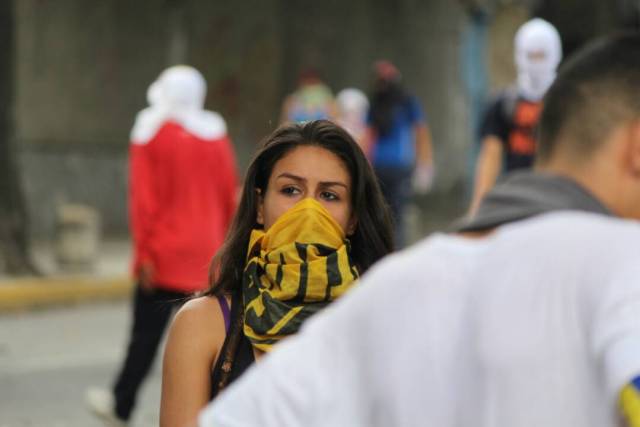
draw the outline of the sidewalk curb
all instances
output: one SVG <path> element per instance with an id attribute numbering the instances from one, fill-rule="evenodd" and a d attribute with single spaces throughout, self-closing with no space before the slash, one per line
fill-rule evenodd
<path id="1" fill-rule="evenodd" d="M 130 296 L 133 285 L 133 280 L 127 276 L 117 277 L 94 278 L 86 277 L 24 278 L 9 280 L 0 280 L 0 313 L 10 311 L 89 301 L 95 301 L 115 299 L 120 299 Z"/>

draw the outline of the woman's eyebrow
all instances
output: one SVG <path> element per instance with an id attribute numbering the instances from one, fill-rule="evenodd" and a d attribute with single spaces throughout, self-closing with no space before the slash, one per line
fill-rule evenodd
<path id="1" fill-rule="evenodd" d="M 285 178 L 294 179 L 292 180 L 298 181 L 305 182 L 308 180 L 307 179 L 290 173 L 284 172 L 276 177 L 276 179 Z"/>
<path id="2" fill-rule="evenodd" d="M 338 181 L 323 181 L 318 184 L 323 187 L 340 186 L 345 188 L 346 190 L 348 187 L 345 183 Z"/>
<path id="3" fill-rule="evenodd" d="M 285 178 L 291 179 L 300 182 L 305 182 L 309 181 L 305 178 L 286 172 L 284 172 L 277 176 L 276 179 Z M 346 183 L 339 181 L 321 181 L 318 186 L 327 187 L 335 186 L 339 186 L 349 189 Z"/>

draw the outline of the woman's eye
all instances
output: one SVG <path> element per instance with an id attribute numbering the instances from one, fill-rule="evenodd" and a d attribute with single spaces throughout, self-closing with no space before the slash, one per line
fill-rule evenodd
<path id="1" fill-rule="evenodd" d="M 339 199 L 339 198 L 335 193 L 329 192 L 322 192 L 321 195 L 322 198 L 329 201 L 334 201 Z"/>
<path id="2" fill-rule="evenodd" d="M 297 188 L 293 187 L 284 187 L 281 191 L 282 194 L 289 195 L 295 195 L 300 193 L 300 192 Z"/>

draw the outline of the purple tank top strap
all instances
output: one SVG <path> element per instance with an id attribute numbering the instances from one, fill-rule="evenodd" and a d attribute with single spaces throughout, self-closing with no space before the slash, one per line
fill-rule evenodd
<path id="1" fill-rule="evenodd" d="M 231 319 L 230 318 L 230 308 L 227 300 L 225 296 L 221 295 L 218 295 L 217 297 L 223 316 L 225 324 L 225 333 L 228 334 L 230 326 Z"/>

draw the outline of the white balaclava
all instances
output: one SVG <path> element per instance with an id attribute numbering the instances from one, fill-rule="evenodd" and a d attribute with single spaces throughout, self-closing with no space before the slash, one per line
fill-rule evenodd
<path id="1" fill-rule="evenodd" d="M 169 68 L 162 73 L 159 78 L 160 90 L 162 100 L 170 111 L 179 112 L 193 110 L 202 110 L 206 94 L 206 83 L 204 78 L 200 72 L 192 67 L 184 65 L 177 65 Z"/>
<path id="2" fill-rule="evenodd" d="M 336 98 L 339 110 L 343 114 L 365 115 L 367 111 L 369 104 L 367 97 L 363 92 L 355 88 L 346 88 L 339 92 Z"/>
<path id="3" fill-rule="evenodd" d="M 226 124 L 220 115 L 203 109 L 206 93 L 206 81 L 200 72 L 192 67 L 184 65 L 177 65 L 169 68 L 162 72 L 156 81 L 151 84 L 147 91 L 147 99 L 149 107 L 139 113 L 131 135 L 132 143 L 143 144 L 148 143 L 167 120 L 171 120 L 179 124 L 187 131 L 202 139 L 216 139 L 226 135 Z"/>
<path id="4" fill-rule="evenodd" d="M 540 101 L 556 77 L 556 70 L 562 58 L 562 50 L 560 37 L 558 32 L 552 24 L 540 18 L 534 18 L 521 26 L 515 36 L 515 61 L 518 73 L 517 82 L 519 93 L 526 99 L 532 101 Z"/>
<path id="5" fill-rule="evenodd" d="M 162 102 L 162 90 L 159 82 L 156 80 L 148 87 L 146 97 L 148 103 L 150 107 L 159 106 Z"/>
<path id="6" fill-rule="evenodd" d="M 336 99 L 339 115 L 338 120 L 339 124 L 347 130 L 357 141 L 362 138 L 365 126 L 366 116 L 369 106 L 368 99 L 364 93 L 358 89 L 354 88 L 347 88 L 342 90 L 337 94 Z"/>

